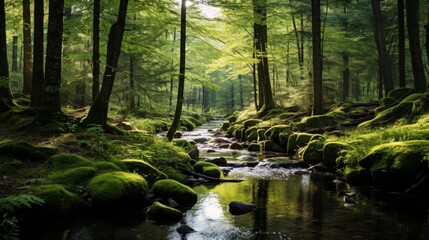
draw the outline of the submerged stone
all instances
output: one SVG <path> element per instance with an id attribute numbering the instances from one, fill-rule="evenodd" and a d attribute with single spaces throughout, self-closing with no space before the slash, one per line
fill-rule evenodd
<path id="1" fill-rule="evenodd" d="M 242 202 L 238 201 L 234 201 L 229 204 L 229 212 L 233 215 L 242 215 L 250 212 L 256 209 L 256 205 L 251 203 Z"/>
<path id="2" fill-rule="evenodd" d="M 183 216 L 182 212 L 174 208 L 165 205 L 159 202 L 155 202 L 147 209 L 147 214 L 150 220 L 157 222 L 168 223 L 172 223 L 180 221 L 183 217 Z"/>

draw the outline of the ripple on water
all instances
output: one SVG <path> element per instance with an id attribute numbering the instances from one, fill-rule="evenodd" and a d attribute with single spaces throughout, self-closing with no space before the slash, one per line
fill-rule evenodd
<path id="1" fill-rule="evenodd" d="M 296 170 L 297 172 L 297 169 L 276 168 L 272 168 L 270 167 L 270 163 L 266 162 L 260 162 L 257 166 L 253 167 L 234 168 L 229 172 L 228 176 L 234 178 L 255 178 L 267 180 L 284 180 L 288 178 L 289 176 L 293 175 Z"/>

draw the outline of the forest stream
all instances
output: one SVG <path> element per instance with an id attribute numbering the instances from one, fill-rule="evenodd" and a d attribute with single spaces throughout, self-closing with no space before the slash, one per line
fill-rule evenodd
<path id="1" fill-rule="evenodd" d="M 386 196 L 382 193 L 371 188 L 355 188 L 328 175 L 310 171 L 302 168 L 281 168 L 277 162 L 288 161 L 287 157 L 272 153 L 262 155 L 240 150 L 222 149 L 220 145 L 201 140 L 214 138 L 212 129 L 216 129 L 222 121 L 214 120 L 203 125 L 193 131 L 184 133 L 182 139 L 199 139 L 200 158 L 209 158 L 224 157 L 228 162 L 228 166 L 223 168 L 228 171 L 227 178 L 244 179 L 240 183 L 228 182 L 213 184 L 199 184 L 193 187 L 200 197 L 197 204 L 187 211 L 182 222 L 172 225 L 157 225 L 145 218 L 142 212 L 125 212 L 118 215 L 107 217 L 103 216 L 81 217 L 77 222 L 64 224 L 60 223 L 51 225 L 35 239 L 77 239 L 81 240 L 94 239 L 152 239 L 312 239 L 429 239 L 429 221 L 427 209 L 418 207 L 418 201 L 412 200 L 399 202 L 392 195 Z M 250 213 L 234 216 L 228 212 L 228 204 L 233 201 L 241 201 L 256 204 L 256 209 Z M 339 196 L 341 191 L 356 192 L 359 200 L 355 203 L 345 203 L 343 197 Z M 196 231 L 181 237 L 176 230 L 181 224 L 186 224 Z M 233 141 L 233 139 L 222 138 L 226 141 Z M 254 164 L 244 164 L 251 161 Z"/>

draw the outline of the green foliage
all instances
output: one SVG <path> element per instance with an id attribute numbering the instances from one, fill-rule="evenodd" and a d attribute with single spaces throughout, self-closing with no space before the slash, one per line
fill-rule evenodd
<path id="1" fill-rule="evenodd" d="M 84 157 L 76 154 L 57 154 L 48 159 L 48 163 L 51 169 L 54 170 L 59 171 L 63 171 L 71 168 L 82 167 L 89 167 L 93 165 L 93 163 Z"/>
<path id="2" fill-rule="evenodd" d="M 167 175 L 166 175 L 150 164 L 142 160 L 136 159 L 124 159 L 122 161 L 129 171 L 134 172 L 142 176 L 151 184 L 159 180 L 168 178 Z"/>
<path id="3" fill-rule="evenodd" d="M 75 191 L 80 188 L 82 187 L 86 187 L 86 186 L 91 179 L 96 175 L 97 171 L 94 167 L 76 167 L 78 168 L 74 168 L 68 169 L 64 171 L 53 171 L 49 176 L 49 178 L 52 182 L 65 185 L 68 189 L 75 190 Z"/>
<path id="4" fill-rule="evenodd" d="M 13 156 L 22 159 L 42 160 L 46 159 L 55 154 L 59 150 L 52 147 L 45 147 L 35 146 L 26 142 L 22 141 L 12 140 L 4 140 L 0 142 L 0 155 L 7 156 Z"/>

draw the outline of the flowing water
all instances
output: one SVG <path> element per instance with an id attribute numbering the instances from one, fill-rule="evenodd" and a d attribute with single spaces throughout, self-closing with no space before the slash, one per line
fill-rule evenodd
<path id="1" fill-rule="evenodd" d="M 42 239 L 119 239 L 123 240 L 144 239 L 154 240 L 159 239 L 268 239 L 429 239 L 429 228 L 428 209 L 420 207 L 417 200 L 406 201 L 397 197 L 389 196 L 370 188 L 352 188 L 346 184 L 325 175 L 310 173 L 302 169 L 286 169 L 274 164 L 279 161 L 287 161 L 287 157 L 272 154 L 258 155 L 243 151 L 221 149 L 218 144 L 203 143 L 199 145 L 202 157 L 206 158 L 223 156 L 238 167 L 231 168 L 227 177 L 245 180 L 238 183 L 207 184 L 194 187 L 200 196 L 197 204 L 187 212 L 182 222 L 174 225 L 157 225 L 144 218 L 143 212 L 123 213 L 118 216 L 85 218 L 76 223 L 58 227 L 42 235 Z M 253 212 L 238 216 L 231 215 L 228 211 L 228 204 L 232 201 L 241 201 L 253 203 L 257 206 Z M 183 138 L 193 139 L 214 137 L 208 130 L 216 128 L 221 121 L 212 121 L 191 132 L 184 134 Z M 339 190 L 357 191 L 359 198 L 358 202 L 353 204 L 345 204 L 343 198 L 338 196 Z M 197 231 L 181 237 L 175 230 L 183 222 Z M 241 159 L 244 154 L 248 160 L 258 161 L 258 166 L 246 167 Z M 268 156 L 273 157 L 271 161 L 261 160 Z"/>

